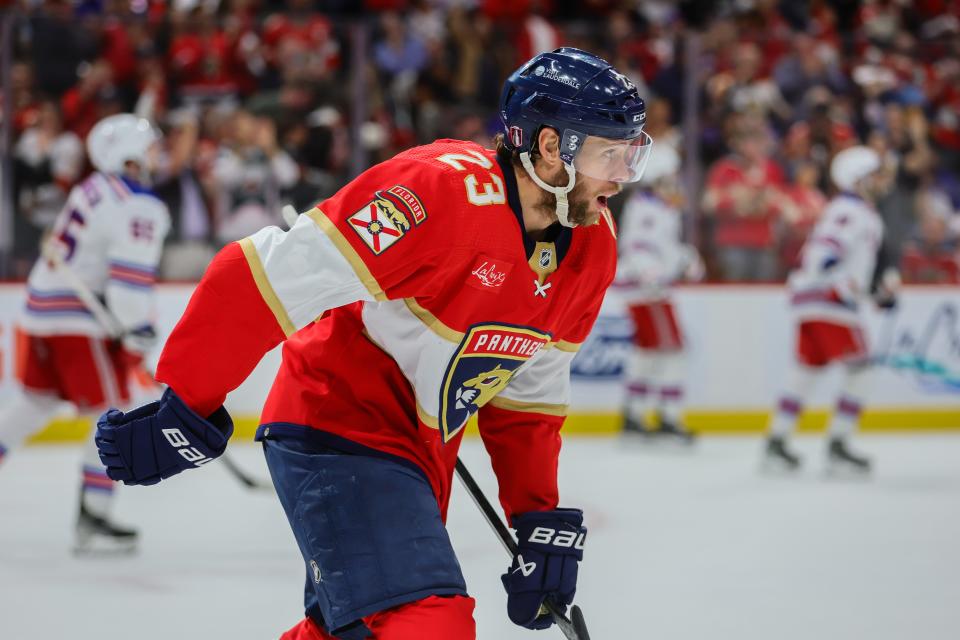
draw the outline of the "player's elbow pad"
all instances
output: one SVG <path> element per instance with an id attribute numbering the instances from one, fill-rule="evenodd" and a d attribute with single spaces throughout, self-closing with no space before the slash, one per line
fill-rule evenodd
<path id="1" fill-rule="evenodd" d="M 222 406 L 205 419 L 187 406 L 172 389 L 167 388 L 160 400 L 126 413 L 112 408 L 98 419 L 95 442 L 109 478 L 130 485 L 138 484 L 149 485 L 191 468 L 202 466 L 222 454 L 233 431 L 232 419 Z"/>

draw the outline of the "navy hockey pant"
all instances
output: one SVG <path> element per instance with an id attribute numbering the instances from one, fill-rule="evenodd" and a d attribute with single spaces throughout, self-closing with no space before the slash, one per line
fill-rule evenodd
<path id="1" fill-rule="evenodd" d="M 466 596 L 466 586 L 430 484 L 417 468 L 403 461 L 346 452 L 329 447 L 319 431 L 298 425 L 270 424 L 259 427 L 256 439 L 261 440 L 272 479 L 304 559 L 306 574 L 304 603 L 306 614 L 321 628 L 344 640 L 357 640 L 371 636 L 364 617 L 433 596 Z"/>

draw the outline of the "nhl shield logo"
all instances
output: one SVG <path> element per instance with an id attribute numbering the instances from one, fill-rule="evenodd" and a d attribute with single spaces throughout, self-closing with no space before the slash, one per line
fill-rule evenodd
<path id="1" fill-rule="evenodd" d="M 551 248 L 545 248 L 540 250 L 538 262 L 541 267 L 545 269 L 551 265 L 553 252 Z"/>
<path id="2" fill-rule="evenodd" d="M 516 370 L 525 362 L 537 354 L 550 340 L 549 334 L 530 328 L 496 324 L 479 324 L 470 328 L 450 362 L 441 388 L 440 407 L 438 421 L 444 443 L 449 441 L 465 426 L 469 418 L 507 386 Z"/>

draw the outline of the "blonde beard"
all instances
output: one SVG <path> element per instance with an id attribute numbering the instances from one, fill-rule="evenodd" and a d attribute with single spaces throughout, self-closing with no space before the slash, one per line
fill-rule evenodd
<path id="1" fill-rule="evenodd" d="M 584 183 L 578 178 L 573 189 L 567 195 L 569 205 L 568 212 L 568 220 L 577 226 L 589 226 L 595 224 L 599 219 L 599 214 L 590 210 L 591 200 L 583 197 Z M 556 220 L 557 195 L 541 189 L 539 198 L 534 206 L 542 213 Z M 561 166 L 555 175 L 551 176 L 546 182 L 551 185 L 566 184 L 568 179 L 566 169 Z"/>

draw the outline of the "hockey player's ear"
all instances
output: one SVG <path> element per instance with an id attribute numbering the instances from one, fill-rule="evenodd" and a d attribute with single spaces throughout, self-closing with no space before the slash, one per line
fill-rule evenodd
<path id="1" fill-rule="evenodd" d="M 553 174 L 562 162 L 559 156 L 559 149 L 560 139 L 557 131 L 550 127 L 546 126 L 540 130 L 538 137 L 538 143 L 537 147 L 543 164 L 549 175 Z"/>

